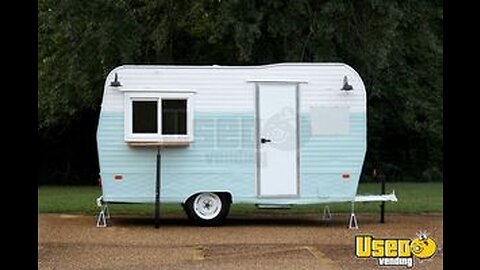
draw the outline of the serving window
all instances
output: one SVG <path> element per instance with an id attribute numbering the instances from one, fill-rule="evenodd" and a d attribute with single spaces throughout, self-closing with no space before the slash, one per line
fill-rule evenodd
<path id="1" fill-rule="evenodd" d="M 125 98 L 125 141 L 134 144 L 140 145 L 143 143 L 147 144 L 170 145 L 183 145 L 193 141 L 193 114 L 192 101 L 193 95 L 186 93 L 163 93 L 159 94 L 155 93 L 128 93 Z"/>

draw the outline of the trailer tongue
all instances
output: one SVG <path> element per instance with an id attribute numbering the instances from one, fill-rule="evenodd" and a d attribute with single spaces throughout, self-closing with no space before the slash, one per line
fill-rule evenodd
<path id="1" fill-rule="evenodd" d="M 393 202 L 397 202 L 398 200 L 395 194 L 395 192 L 394 190 L 391 194 L 375 195 L 357 195 L 355 198 L 355 202 L 386 202 L 388 201 Z"/>

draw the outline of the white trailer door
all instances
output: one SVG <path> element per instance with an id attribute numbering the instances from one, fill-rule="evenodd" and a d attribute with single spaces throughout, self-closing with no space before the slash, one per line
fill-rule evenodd
<path id="1" fill-rule="evenodd" d="M 288 83 L 262 83 L 257 85 L 257 151 L 257 173 L 258 195 L 267 197 L 270 196 L 279 197 L 298 196 L 298 84 Z"/>

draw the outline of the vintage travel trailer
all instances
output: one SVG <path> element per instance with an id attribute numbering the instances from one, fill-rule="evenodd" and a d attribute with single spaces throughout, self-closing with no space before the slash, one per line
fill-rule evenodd
<path id="1" fill-rule="evenodd" d="M 359 74 L 350 66 L 340 63 L 282 63 L 262 66 L 215 66 L 127 65 L 118 67 L 111 71 L 106 79 L 98 126 L 97 137 L 102 193 L 99 204 L 174 202 L 183 204 L 186 212 L 192 220 L 201 225 L 216 225 L 226 217 L 231 203 L 252 203 L 262 207 L 283 207 L 292 205 L 354 201 L 366 150 L 366 96 L 365 87 Z"/>

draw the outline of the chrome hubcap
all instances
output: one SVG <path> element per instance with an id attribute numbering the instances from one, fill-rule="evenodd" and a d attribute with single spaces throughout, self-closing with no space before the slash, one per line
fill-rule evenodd
<path id="1" fill-rule="evenodd" d="M 197 196 L 194 201 L 194 210 L 197 215 L 203 219 L 209 220 L 215 218 L 220 213 L 222 205 L 221 198 L 220 200 L 219 196 L 213 193 L 202 193 Z"/>

